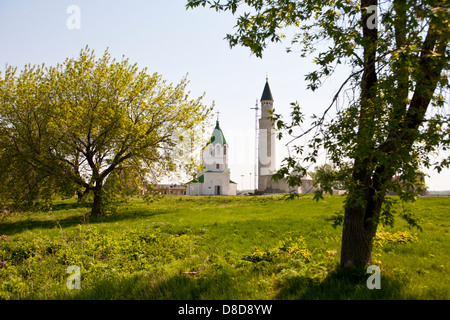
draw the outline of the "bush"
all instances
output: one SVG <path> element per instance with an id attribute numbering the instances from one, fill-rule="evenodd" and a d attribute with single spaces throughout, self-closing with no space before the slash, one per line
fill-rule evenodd
<path id="1" fill-rule="evenodd" d="M 302 237 L 295 239 L 289 238 L 280 242 L 280 243 L 277 247 L 264 251 L 260 251 L 257 249 L 249 255 L 244 255 L 243 260 L 254 262 L 262 262 L 260 261 L 275 262 L 288 261 L 294 259 L 300 259 L 305 262 L 309 262 L 311 258 L 311 254 L 307 248 L 303 238 Z"/>

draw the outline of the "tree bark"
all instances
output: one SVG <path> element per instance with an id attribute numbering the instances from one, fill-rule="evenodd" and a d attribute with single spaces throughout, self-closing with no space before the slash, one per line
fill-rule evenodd
<path id="1" fill-rule="evenodd" d="M 370 6 L 377 6 L 377 0 L 361 0 L 361 9 L 363 37 L 365 41 L 364 50 L 364 69 L 361 81 L 360 111 L 358 125 L 357 144 L 352 177 L 355 184 L 350 191 L 345 208 L 341 253 L 341 269 L 348 269 L 359 268 L 371 263 L 372 240 L 376 233 L 377 223 L 374 217 L 378 214 L 381 207 L 377 193 L 373 186 L 373 179 L 372 174 L 375 160 L 372 155 L 371 151 L 374 147 L 373 137 L 375 130 L 374 126 L 378 107 L 376 102 L 377 92 L 377 75 L 375 66 L 376 60 L 376 50 L 378 34 L 377 28 L 367 22 L 371 17 L 366 10 Z"/>
<path id="2" fill-rule="evenodd" d="M 348 204 L 345 209 L 344 225 L 343 228 L 341 254 L 341 269 L 345 270 L 352 269 L 357 269 L 372 264 L 371 256 L 373 245 L 373 238 L 375 237 L 378 225 L 378 218 L 380 214 L 383 201 L 385 197 L 385 191 L 383 187 L 393 176 L 391 167 L 379 166 L 373 176 L 366 171 L 367 183 L 361 188 L 364 192 L 362 197 L 358 192 L 349 195 Z M 362 201 L 365 205 L 356 206 L 352 204 Z"/>
<path id="3" fill-rule="evenodd" d="M 100 216 L 102 214 L 103 206 L 103 185 L 102 181 L 97 181 L 93 190 L 94 197 L 93 202 L 91 213 L 91 216 L 96 217 Z"/>
<path id="4" fill-rule="evenodd" d="M 341 269 L 346 270 L 359 268 L 372 263 L 371 259 L 372 245 L 372 240 L 376 232 L 376 224 L 371 223 L 367 225 L 363 206 L 358 208 L 351 208 L 346 210 L 345 215 L 342 239 L 341 256 Z"/>
<path id="5" fill-rule="evenodd" d="M 82 199 L 84 195 L 84 193 L 80 191 L 76 191 L 77 198 L 77 202 L 80 203 L 82 202 Z"/>

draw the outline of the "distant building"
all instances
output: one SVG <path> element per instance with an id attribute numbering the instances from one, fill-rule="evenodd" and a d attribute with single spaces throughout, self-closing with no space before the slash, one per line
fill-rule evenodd
<path id="1" fill-rule="evenodd" d="M 276 172 L 276 132 L 275 125 L 269 117 L 273 114 L 273 108 L 274 100 L 268 82 L 268 77 L 266 81 L 261 98 L 261 118 L 259 119 L 258 142 L 258 184 L 256 192 L 260 194 L 269 193 L 287 193 L 291 192 L 304 193 L 312 193 L 316 191 L 312 179 L 306 177 L 301 179 L 303 185 L 295 187 L 290 187 L 284 179 L 276 182 L 272 179 L 272 175 Z"/>
<path id="2" fill-rule="evenodd" d="M 210 140 L 207 144 L 203 151 L 202 158 L 205 169 L 199 173 L 197 177 L 186 184 L 186 195 L 236 195 L 237 184 L 230 180 L 230 171 L 228 165 L 228 145 L 219 124 L 217 119 L 216 126 L 214 129 Z"/>
<path id="3" fill-rule="evenodd" d="M 158 185 L 144 186 L 139 188 L 139 194 L 144 195 L 148 193 L 163 195 L 185 195 L 186 193 L 186 187 L 182 185 L 172 184 L 156 184 Z"/>
<path id="4" fill-rule="evenodd" d="M 404 191 L 411 191 L 418 196 L 426 196 L 428 192 L 428 189 L 425 183 L 425 173 L 418 171 L 420 172 L 416 172 L 415 182 L 410 184 L 405 182 L 400 182 L 400 188 Z M 390 195 L 398 195 L 397 191 L 391 190 L 387 190 L 387 194 Z M 399 176 L 395 176 L 391 179 L 394 181 L 401 181 Z"/>
<path id="5" fill-rule="evenodd" d="M 155 192 L 160 194 L 169 195 L 185 195 L 186 193 L 186 187 L 181 185 L 171 184 L 160 184 L 155 187 Z"/>

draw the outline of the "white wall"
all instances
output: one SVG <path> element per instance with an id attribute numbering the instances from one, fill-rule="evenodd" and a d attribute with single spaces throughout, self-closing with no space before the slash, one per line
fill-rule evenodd
<path id="1" fill-rule="evenodd" d="M 205 171 L 224 171 L 228 170 L 228 145 L 223 146 L 219 144 L 214 145 L 210 144 L 204 149 L 203 154 L 202 160 L 205 165 Z M 217 164 L 219 164 L 219 168 L 216 167 Z M 227 154 L 224 154 L 224 150 L 225 152 Z M 223 149 L 226 148 L 226 151 Z"/>
<path id="2" fill-rule="evenodd" d="M 220 194 L 223 195 L 228 195 L 229 193 L 229 187 L 230 173 L 228 172 L 205 172 L 204 175 L 204 194 L 207 195 L 215 195 L 216 187 L 220 185 Z"/>

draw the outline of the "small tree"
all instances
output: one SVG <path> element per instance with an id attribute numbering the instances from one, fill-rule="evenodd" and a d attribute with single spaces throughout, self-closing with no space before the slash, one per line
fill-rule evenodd
<path id="1" fill-rule="evenodd" d="M 0 152 L 5 156 L 12 155 L 44 176 L 61 177 L 77 186 L 79 195 L 93 193 L 92 216 L 98 216 L 102 212 L 105 182 L 114 172 L 127 168 L 143 177 L 150 173 L 158 175 L 163 170 L 175 170 L 174 162 L 189 153 L 173 152 L 178 143 L 208 117 L 210 108 L 201 103 L 202 97 L 191 100 L 186 92 L 187 80 L 183 79 L 176 85 L 166 83 L 157 73 L 149 75 L 146 69 L 139 70 L 136 64 L 131 64 L 124 58 L 120 61 L 113 60 L 107 51 L 98 60 L 91 49 L 87 48 L 81 51 L 80 55 L 54 67 L 28 66 L 17 76 L 16 68 L 8 67 L 0 83 L 0 104 L 1 131 L 11 143 Z"/>
<path id="2" fill-rule="evenodd" d="M 313 183 L 317 190 L 315 194 L 315 198 L 318 199 L 322 198 L 323 191 L 324 192 L 331 194 L 333 194 L 333 190 L 342 190 L 347 189 L 347 182 L 350 178 L 351 172 L 351 166 L 346 163 L 339 167 L 329 164 L 320 165 L 315 167 L 315 171 L 310 173 L 309 174 L 313 180 Z"/>

